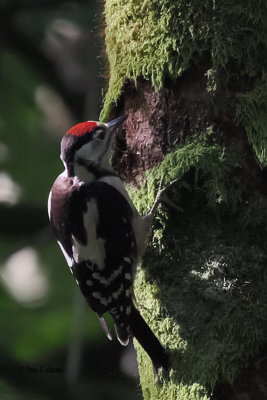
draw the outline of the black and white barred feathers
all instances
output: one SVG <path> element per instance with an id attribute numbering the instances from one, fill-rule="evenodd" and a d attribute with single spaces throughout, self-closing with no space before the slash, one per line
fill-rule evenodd
<path id="1" fill-rule="evenodd" d="M 49 217 L 60 247 L 85 299 L 93 311 L 97 313 L 108 336 L 110 335 L 102 315 L 109 311 L 114 320 L 117 337 L 121 344 L 127 345 L 131 335 L 135 336 L 151 358 L 156 372 L 160 367 L 168 369 L 168 358 L 167 353 L 146 323 L 134 305 L 133 297 L 133 280 L 138 257 L 142 252 L 151 220 L 151 216 L 142 217 L 138 213 L 132 203 L 121 181 L 112 169 L 106 157 L 106 153 L 110 150 L 111 142 L 110 135 L 117 123 L 103 124 L 92 121 L 76 125 L 64 136 L 61 146 L 61 157 L 65 166 L 65 171 L 56 179 L 49 196 Z"/>

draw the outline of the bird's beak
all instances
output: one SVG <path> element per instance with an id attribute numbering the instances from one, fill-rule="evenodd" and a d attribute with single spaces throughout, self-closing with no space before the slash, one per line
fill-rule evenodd
<path id="1" fill-rule="evenodd" d="M 116 128 L 117 128 L 122 125 L 125 120 L 127 119 L 128 115 L 126 114 L 123 115 L 111 121 L 106 124 L 110 133 L 116 130 Z"/>
<path id="2" fill-rule="evenodd" d="M 117 128 L 122 125 L 125 120 L 126 120 L 128 116 L 129 115 L 125 114 L 107 123 L 105 123 L 106 128 L 107 127 L 106 131 L 105 140 L 105 152 L 107 155 L 107 157 L 109 157 L 111 153 L 112 148 L 112 144 L 111 146 L 114 136 L 115 135 L 113 135 Z"/>

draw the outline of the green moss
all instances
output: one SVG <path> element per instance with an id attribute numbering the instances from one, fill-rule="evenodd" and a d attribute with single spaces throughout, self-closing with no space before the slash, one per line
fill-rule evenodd
<path id="1" fill-rule="evenodd" d="M 206 2 L 200 3 L 196 0 L 191 2 L 191 8 L 184 2 L 177 2 L 161 0 L 145 1 L 137 0 L 107 0 L 105 8 L 106 28 L 105 34 L 106 40 L 106 49 L 109 62 L 110 75 L 109 88 L 101 116 L 102 120 L 107 118 L 111 108 L 120 96 L 124 82 L 129 79 L 134 82 L 140 76 L 151 80 L 154 86 L 158 89 L 163 86 L 163 80 L 166 75 L 176 78 L 187 68 L 193 54 L 198 48 L 205 49 L 206 37 L 208 33 L 208 15 Z"/>
<path id="2" fill-rule="evenodd" d="M 232 245 L 226 236 L 227 228 L 222 232 L 222 227 L 218 228 L 215 222 L 209 224 L 209 233 L 205 235 L 203 228 L 204 219 L 198 218 L 200 229 L 195 228 L 194 237 L 189 245 L 186 235 L 193 232 L 184 228 L 176 230 L 176 235 L 166 240 L 166 237 L 150 248 L 142 267 L 138 272 L 135 286 L 138 302 L 144 316 L 161 341 L 171 352 L 173 368 L 170 375 L 170 381 L 158 387 L 153 384 L 153 375 L 150 361 L 146 354 L 138 347 L 141 382 L 145 399 L 162 399 L 179 398 L 179 400 L 200 400 L 209 399 L 215 382 L 219 379 L 232 381 L 240 367 L 256 352 L 266 336 L 266 313 L 267 309 L 266 294 L 266 253 L 256 244 L 250 245 L 251 235 L 241 246 Z M 223 241 L 221 235 L 226 235 Z M 201 239 L 202 234 L 207 236 Z M 162 275 L 162 270 L 167 272 Z"/>
<path id="3" fill-rule="evenodd" d="M 266 142 L 266 79 L 264 73 L 267 68 L 267 4 L 265 0 L 238 0 L 234 2 L 228 1 L 223 2 L 206 0 L 200 2 L 196 0 L 185 1 L 162 0 L 106 0 L 105 7 L 106 30 L 105 35 L 110 77 L 108 90 L 100 118 L 104 120 L 108 119 L 111 110 L 121 96 L 124 83 L 129 80 L 136 83 L 138 76 L 150 80 L 157 90 L 163 86 L 165 77 L 176 79 L 193 64 L 203 63 L 203 57 L 211 61 L 206 73 L 207 77 L 207 92 L 216 96 L 217 107 L 220 114 L 229 105 L 230 99 L 233 112 L 237 109 L 237 121 L 242 123 L 260 161 L 266 164 L 266 156 L 262 149 Z M 251 86 L 251 92 L 247 92 L 247 85 Z M 251 105 L 255 113 L 248 112 Z M 232 87 L 238 84 L 238 92 Z"/>
<path id="4" fill-rule="evenodd" d="M 184 186 L 183 176 L 193 168 L 195 171 L 196 181 L 200 172 L 202 177 L 205 179 L 204 189 L 208 197 L 209 203 L 213 208 L 218 204 L 223 203 L 228 204 L 231 199 L 231 207 L 234 207 L 236 202 L 234 199 L 238 198 L 237 193 L 234 193 L 234 189 L 228 192 L 227 184 L 227 178 L 229 170 L 232 166 L 236 166 L 237 162 L 234 155 L 229 152 L 225 153 L 223 148 L 217 144 L 213 135 L 212 127 L 209 127 L 205 133 L 201 133 L 192 137 L 182 146 L 167 154 L 160 166 L 147 171 L 145 183 L 138 192 L 129 186 L 128 189 L 132 196 L 135 206 L 142 212 L 147 212 L 153 204 L 156 195 L 161 186 L 164 187 L 175 179 L 181 179 L 180 185 Z"/>
<path id="5" fill-rule="evenodd" d="M 237 122 L 245 128 L 249 140 L 252 145 L 256 155 L 261 164 L 265 166 L 267 165 L 267 82 L 263 81 L 252 90 L 249 92 L 237 95 L 236 116 Z"/>
<path id="6" fill-rule="evenodd" d="M 245 364 L 249 357 L 257 352 L 267 333 L 266 317 L 267 309 L 266 283 L 267 275 L 266 267 L 267 256 L 262 244 L 267 238 L 267 203 L 259 197 L 242 205 L 239 190 L 234 190 L 234 171 L 237 155 L 230 156 L 217 144 L 210 127 L 207 132 L 191 137 L 184 145 L 166 156 L 161 165 L 147 172 L 147 181 L 140 190 L 128 188 L 133 201 L 142 213 L 147 212 L 153 203 L 160 181 L 164 186 L 174 179 L 181 178 L 176 187 L 170 191 L 171 200 L 183 208 L 183 213 L 164 207 L 158 212 L 153 231 L 153 236 L 142 264 L 138 269 L 135 284 L 135 292 L 140 310 L 160 340 L 171 351 L 172 369 L 169 382 L 163 381 L 162 385 L 154 385 L 152 367 L 149 358 L 137 343 L 139 366 L 144 399 L 153 399 L 206 400 L 210 398 L 214 385 L 218 379 L 232 381 L 241 366 Z M 188 173 L 194 166 L 194 175 Z"/>
<path id="7" fill-rule="evenodd" d="M 142 213 L 146 213 L 152 205 L 161 183 L 163 187 L 176 178 L 181 180 L 170 192 L 170 198 L 182 208 L 183 212 L 162 207 L 158 213 L 146 255 L 137 273 L 135 291 L 142 313 L 163 344 L 170 350 L 173 368 L 170 375 L 170 381 L 163 381 L 162 385 L 154 385 L 151 363 L 146 354 L 137 344 L 140 374 L 144 398 L 148 400 L 209 400 L 214 384 L 219 379 L 232 380 L 240 368 L 244 367 L 250 355 L 255 355 L 267 334 L 266 252 L 262 244 L 267 240 L 267 206 L 260 194 L 247 196 L 246 179 L 236 173 L 236 167 L 244 168 L 244 161 L 239 154 L 231 154 L 232 149 L 222 147 L 222 136 L 215 126 L 193 136 L 165 157 L 160 166 L 146 172 L 146 181 L 140 190 L 128 188 L 134 203 Z M 228 121 L 231 136 L 239 125 L 244 129 L 259 161 L 266 166 L 267 111 L 266 80 L 267 58 L 267 0 L 208 1 L 138 0 L 106 0 L 105 10 L 106 26 L 106 47 L 110 70 L 110 78 L 101 119 L 106 120 L 122 94 L 124 84 L 128 81 L 135 83 L 139 76 L 150 80 L 157 91 L 164 86 L 165 77 L 177 79 L 193 65 L 206 65 L 207 86 L 210 102 L 207 106 L 220 121 Z"/>

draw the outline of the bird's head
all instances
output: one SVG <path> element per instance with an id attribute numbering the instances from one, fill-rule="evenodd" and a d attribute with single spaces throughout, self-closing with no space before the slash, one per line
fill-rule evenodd
<path id="1" fill-rule="evenodd" d="M 86 177 L 86 170 L 95 168 L 111 170 L 110 162 L 111 152 L 112 150 L 113 134 L 116 130 L 126 119 L 128 115 L 124 115 L 107 123 L 105 123 L 94 121 L 88 121 L 77 124 L 68 130 L 62 139 L 61 144 L 61 158 L 67 170 L 69 175 L 76 176 L 82 179 Z"/>

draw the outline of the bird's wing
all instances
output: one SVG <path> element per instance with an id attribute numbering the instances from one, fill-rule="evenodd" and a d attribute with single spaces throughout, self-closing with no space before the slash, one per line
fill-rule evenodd
<path id="1" fill-rule="evenodd" d="M 136 258 L 136 243 L 132 226 L 133 212 L 123 195 L 113 187 L 105 182 L 97 181 L 91 183 L 69 188 L 68 194 L 60 197 L 56 190 L 52 188 L 51 209 L 51 222 L 57 235 L 60 246 L 67 260 L 81 290 L 91 308 L 101 316 L 107 311 L 111 313 L 115 321 L 117 334 L 121 343 L 126 344 L 129 335 L 125 334 L 128 330 L 127 317 L 131 313 L 132 301 L 132 273 Z M 67 221 L 63 227 L 62 221 Z"/>
<path id="2" fill-rule="evenodd" d="M 121 193 L 107 183 L 98 181 L 89 185 L 78 185 L 72 180 L 61 175 L 53 186 L 49 201 L 50 219 L 52 226 L 58 238 L 59 243 L 69 265 L 74 274 L 82 292 L 92 309 L 99 314 L 101 324 L 110 339 L 110 334 L 102 317 L 103 312 L 109 311 L 115 320 L 115 326 L 118 339 L 124 346 L 128 343 L 130 332 L 134 335 L 152 359 L 156 375 L 159 368 L 164 367 L 167 371 L 169 363 L 168 355 L 132 302 L 132 291 L 133 267 L 136 260 L 136 244 L 132 226 L 133 213 L 129 204 Z"/>
<path id="3" fill-rule="evenodd" d="M 125 345 L 128 341 L 128 330 L 127 317 L 130 313 L 132 304 L 132 273 L 136 258 L 136 243 L 132 226 L 133 212 L 128 203 L 120 192 L 105 182 L 97 181 L 80 189 L 80 196 L 87 202 L 83 216 L 84 224 L 87 236 L 87 243 L 83 246 L 79 237 L 74 235 L 76 242 L 73 250 L 77 255 L 74 268 L 76 278 L 83 293 L 92 309 L 100 315 L 107 311 L 111 313 L 115 321 L 118 339 Z"/>

